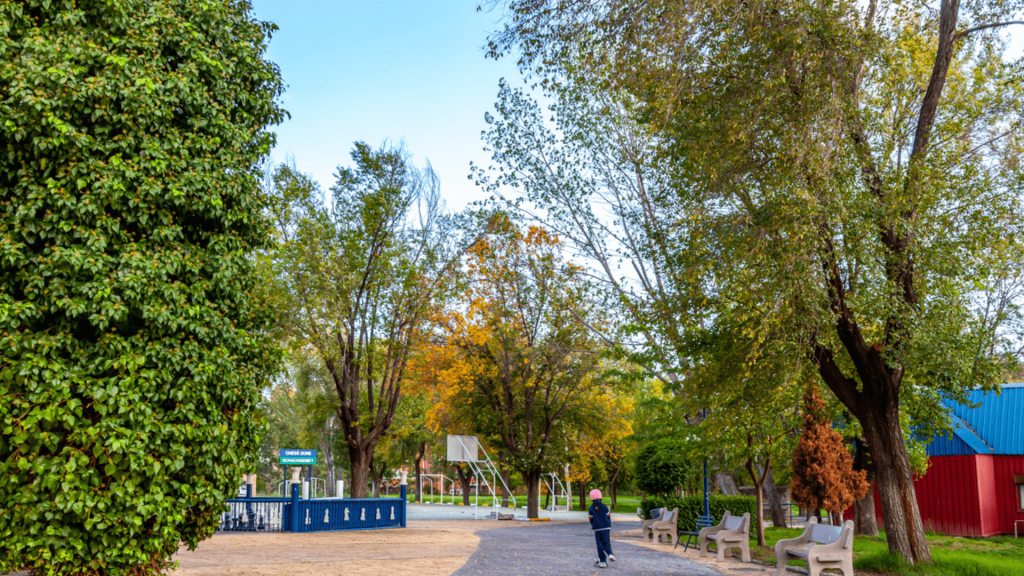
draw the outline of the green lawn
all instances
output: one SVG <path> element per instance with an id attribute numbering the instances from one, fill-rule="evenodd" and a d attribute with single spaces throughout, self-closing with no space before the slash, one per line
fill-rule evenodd
<path id="1" fill-rule="evenodd" d="M 617 507 L 612 511 L 616 513 L 635 514 L 637 509 L 640 505 L 641 498 L 638 496 L 630 496 L 626 495 L 617 497 Z M 437 503 L 441 501 L 440 495 L 436 494 L 431 498 L 429 493 L 423 494 L 423 502 L 428 502 Z M 480 506 L 492 506 L 492 501 L 490 496 L 480 495 L 479 500 Z M 521 507 L 525 505 L 526 501 L 526 495 L 521 496 L 517 496 L 517 504 Z M 573 497 L 573 509 L 577 511 L 579 503 L 578 498 Z M 444 498 L 444 503 L 448 504 L 452 502 L 452 498 L 446 494 Z M 461 496 L 455 496 L 455 502 L 460 503 L 463 501 Z M 471 493 L 470 500 L 471 504 L 477 501 L 475 497 Z M 540 497 L 540 505 L 543 507 L 546 498 Z M 559 498 L 559 504 L 565 505 L 565 498 Z M 414 496 L 410 492 L 408 499 L 411 503 Z M 589 507 L 589 500 L 587 504 Z"/>
<path id="2" fill-rule="evenodd" d="M 929 534 L 928 539 L 935 564 L 922 566 L 907 566 L 897 557 L 889 554 L 883 530 L 879 537 L 856 536 L 854 542 L 854 565 L 856 569 L 884 574 L 892 574 L 904 576 L 1003 576 L 1024 575 L 1024 540 L 1006 536 L 990 538 L 963 538 Z M 751 553 L 762 560 L 774 563 L 774 544 L 780 539 L 797 537 L 802 533 L 802 529 L 767 528 L 766 533 L 767 549 L 752 547 Z M 807 566 L 802 562 L 790 562 L 795 566 Z"/>

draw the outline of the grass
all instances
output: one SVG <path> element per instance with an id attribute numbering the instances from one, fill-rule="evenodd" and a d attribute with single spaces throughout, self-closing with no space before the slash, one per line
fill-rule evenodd
<path id="1" fill-rule="evenodd" d="M 931 533 L 927 535 L 934 562 L 928 565 L 908 565 L 899 557 L 889 553 L 883 530 L 878 537 L 856 536 L 854 542 L 854 565 L 858 572 L 905 576 L 1003 576 L 1024 575 L 1024 540 L 1011 537 L 977 538 L 950 537 Z M 752 555 L 763 561 L 774 563 L 774 545 L 780 539 L 797 537 L 802 533 L 802 529 L 767 528 L 765 534 L 768 548 L 751 547 Z M 802 562 L 790 562 L 794 566 L 807 566 Z"/>
<path id="2" fill-rule="evenodd" d="M 622 495 L 617 498 L 617 507 L 611 511 L 615 513 L 635 514 L 637 509 L 640 505 L 641 498 L 638 496 Z M 439 494 L 435 494 L 432 499 L 429 493 L 424 493 L 422 500 L 424 502 L 438 503 L 441 499 Z M 480 506 L 492 506 L 492 497 L 488 495 L 480 495 L 479 500 Z M 516 495 L 516 501 L 520 508 L 526 504 L 526 495 Z M 578 510 L 579 500 L 574 495 L 573 502 L 573 510 Z M 444 501 L 446 505 L 452 502 L 451 496 L 445 494 Z M 463 502 L 462 496 L 456 496 L 454 501 L 458 504 Z M 477 501 L 475 496 L 471 494 L 470 499 L 471 504 Z M 545 498 L 541 497 L 539 501 L 542 508 L 545 502 Z M 407 499 L 412 503 L 413 495 L 410 491 Z M 560 497 L 559 504 L 564 505 L 566 500 Z M 589 506 L 589 499 L 586 506 Z"/>

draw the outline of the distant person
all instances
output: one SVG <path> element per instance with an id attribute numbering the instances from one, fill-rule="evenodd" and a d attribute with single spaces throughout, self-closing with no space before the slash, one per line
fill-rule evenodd
<path id="1" fill-rule="evenodd" d="M 594 489 L 590 493 L 591 504 L 589 510 L 589 520 L 594 533 L 599 557 L 595 561 L 595 565 L 600 568 L 607 568 L 607 561 L 616 561 L 610 545 L 611 513 L 608 507 L 601 502 L 602 494 L 600 490 Z"/>

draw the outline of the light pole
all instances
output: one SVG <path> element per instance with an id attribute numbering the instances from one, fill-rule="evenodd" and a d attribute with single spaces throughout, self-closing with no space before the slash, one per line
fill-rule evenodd
<path id="1" fill-rule="evenodd" d="M 705 517 L 710 517 L 709 486 L 709 467 L 707 454 L 705 455 L 703 473 L 703 508 Z M 707 413 L 707 409 L 705 408 L 702 415 L 702 424 L 706 419 Z"/>

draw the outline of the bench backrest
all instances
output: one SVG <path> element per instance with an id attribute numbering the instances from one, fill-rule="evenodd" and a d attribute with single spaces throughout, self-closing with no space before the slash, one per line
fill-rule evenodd
<path id="1" fill-rule="evenodd" d="M 704 516 L 702 515 L 697 518 L 696 524 L 698 528 L 711 527 L 716 525 L 714 518 L 710 516 Z"/>
<path id="2" fill-rule="evenodd" d="M 842 527 L 818 524 L 813 524 L 809 537 L 809 541 L 818 544 L 831 544 L 838 541 L 842 532 Z"/>
<path id="3" fill-rule="evenodd" d="M 650 510 L 650 518 L 654 520 L 663 520 L 663 514 L 669 510 L 664 507 L 659 508 L 654 508 Z"/>
<path id="4" fill-rule="evenodd" d="M 742 525 L 743 521 L 743 517 L 734 516 L 730 516 L 726 519 L 724 529 L 729 530 L 734 530 L 739 529 Z"/>

